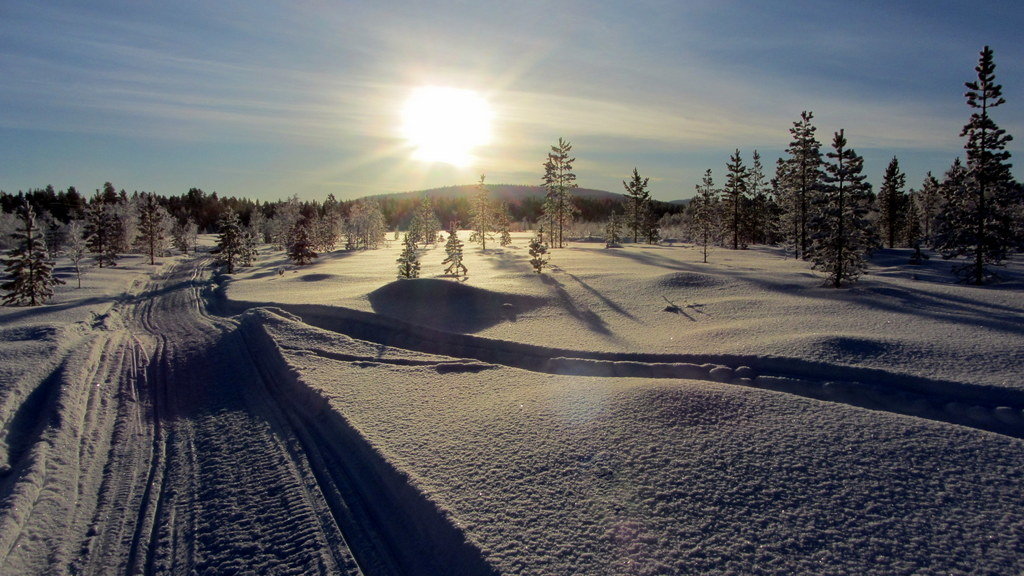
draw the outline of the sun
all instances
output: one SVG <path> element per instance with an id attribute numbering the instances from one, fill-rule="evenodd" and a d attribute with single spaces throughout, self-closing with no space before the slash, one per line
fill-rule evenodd
<path id="1" fill-rule="evenodd" d="M 492 111 L 487 101 L 478 93 L 468 90 L 444 87 L 423 87 L 415 90 L 406 102 L 403 111 L 402 133 L 414 150 L 414 158 L 427 162 L 441 162 L 457 166 L 467 166 L 473 162 L 473 149 L 490 142 Z"/>

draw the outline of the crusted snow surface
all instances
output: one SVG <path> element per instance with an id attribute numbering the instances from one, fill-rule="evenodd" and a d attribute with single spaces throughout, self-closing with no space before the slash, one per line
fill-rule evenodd
<path id="1" fill-rule="evenodd" d="M 1001 286 L 978 288 L 954 284 L 944 261 L 908 267 L 906 251 L 881 251 L 861 284 L 839 291 L 821 287 L 821 277 L 776 249 L 715 250 L 708 265 L 691 246 L 631 246 L 611 251 L 581 242 L 553 252 L 553 267 L 541 276 L 530 271 L 522 234 L 510 248 L 467 249 L 468 281 L 441 277 L 443 249 L 424 250 L 422 280 L 394 281 L 395 246 L 374 251 L 326 254 L 305 268 L 291 266 L 280 252 L 265 249 L 257 266 L 234 275 L 210 274 L 207 255 L 169 259 L 154 268 L 131 256 L 114 269 L 89 270 L 80 289 L 61 285 L 52 304 L 37 308 L 0 308 L 0 574 L 208 573 L 353 574 L 663 574 L 681 573 L 1014 574 L 1024 572 L 1024 517 L 1021 513 L 1024 434 L 1022 263 L 1009 262 Z"/>
<path id="2" fill-rule="evenodd" d="M 262 356 L 277 356 L 295 375 L 293 397 L 341 416 L 396 469 L 446 511 L 500 573 L 519 574 L 821 574 L 1019 573 L 1024 567 L 1024 514 L 1018 504 L 1024 496 L 1024 444 L 1018 439 L 929 420 L 709 381 L 557 375 L 493 365 L 484 370 L 440 371 L 451 357 L 413 355 L 351 339 L 265 312 L 250 314 L 246 329 L 272 337 Z M 340 352 L 346 359 L 332 358 L 325 350 Z"/>

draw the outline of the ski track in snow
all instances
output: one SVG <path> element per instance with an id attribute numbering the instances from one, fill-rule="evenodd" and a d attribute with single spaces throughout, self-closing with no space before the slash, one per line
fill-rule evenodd
<path id="1" fill-rule="evenodd" d="M 202 265 L 193 263 L 175 268 L 167 277 L 154 279 L 142 292 L 122 301 L 107 316 L 122 316 L 121 327 L 98 334 L 72 352 L 43 383 L 30 406 L 44 416 L 11 451 L 12 465 L 0 479 L 0 574 L 72 573 L 77 574 L 259 573 L 292 574 L 440 574 L 451 557 L 463 563 L 462 574 L 483 574 L 491 572 L 462 538 L 438 513 L 411 515 L 402 509 L 414 496 L 405 495 L 389 507 L 390 493 L 361 476 L 364 465 L 338 444 L 335 422 L 312 427 L 302 415 L 288 414 L 290 403 L 274 390 L 276 373 L 263 369 L 232 320 L 207 316 L 203 299 Z M 410 544 L 408 533 L 439 532 L 423 541 L 446 545 L 438 550 Z M 359 500 L 371 489 L 374 506 Z"/>

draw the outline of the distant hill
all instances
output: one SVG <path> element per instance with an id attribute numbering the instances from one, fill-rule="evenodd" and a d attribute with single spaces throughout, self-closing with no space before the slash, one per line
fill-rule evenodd
<path id="1" fill-rule="evenodd" d="M 470 200 L 477 189 L 475 184 L 435 188 L 424 190 L 370 196 L 379 202 L 389 227 L 406 227 L 420 199 L 425 196 L 431 199 L 436 213 L 443 225 L 456 220 L 464 225 L 470 221 Z M 513 220 L 535 222 L 540 218 L 546 191 L 540 186 L 497 184 L 486 184 L 491 200 L 507 203 Z M 613 210 L 622 213 L 622 205 L 627 199 L 627 195 L 594 189 L 578 188 L 573 190 L 573 203 L 582 221 L 602 221 L 607 219 Z M 666 213 L 681 212 L 683 206 L 654 200 L 654 208 L 657 218 Z"/>
<path id="2" fill-rule="evenodd" d="M 492 198 L 514 204 L 521 202 L 524 198 L 539 197 L 543 198 L 547 192 L 540 186 L 505 184 L 485 184 Z M 425 195 L 434 198 L 455 198 L 470 197 L 476 190 L 476 184 L 467 184 L 429 189 L 425 190 L 379 195 L 372 196 L 376 198 L 393 197 L 401 198 L 410 196 L 421 197 Z M 625 195 L 601 190 L 582 188 L 575 188 L 572 192 L 576 197 L 591 199 L 621 201 L 625 199 Z"/>

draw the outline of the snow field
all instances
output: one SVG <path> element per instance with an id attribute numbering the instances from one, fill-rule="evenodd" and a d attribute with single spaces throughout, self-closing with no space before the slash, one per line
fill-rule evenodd
<path id="1" fill-rule="evenodd" d="M 1004 271 L 1007 281 L 998 287 L 978 288 L 954 284 L 948 263 L 935 256 L 923 266 L 907 266 L 908 250 L 881 250 L 867 275 L 853 288 L 837 290 L 822 287 L 823 277 L 810 269 L 809 263 L 789 260 L 781 249 L 757 247 L 745 251 L 713 250 L 709 264 L 701 264 L 699 251 L 690 246 L 634 246 L 610 250 L 597 243 L 570 243 L 568 248 L 552 251 L 552 271 L 539 276 L 530 270 L 525 250 L 526 234 L 516 234 L 514 247 L 480 251 L 477 244 L 467 244 L 466 259 L 470 279 L 459 284 L 479 303 L 502 297 L 509 306 L 501 310 L 461 309 L 438 290 L 398 294 L 393 287 L 398 242 L 378 251 L 327 254 L 308 267 L 287 266 L 280 253 L 265 254 L 256 268 L 234 275 L 225 285 L 226 298 L 244 307 L 245 303 L 318 304 L 375 313 L 443 331 L 563 349 L 594 351 L 793 358 L 833 365 L 874 368 L 937 380 L 1024 389 L 1019 375 L 1024 365 L 1024 308 L 1021 297 L 1024 275 L 1021 262 L 1011 261 Z M 443 248 L 427 248 L 423 259 L 423 278 L 441 280 Z M 666 299 L 676 305 L 678 312 L 668 312 Z"/>
<path id="2" fill-rule="evenodd" d="M 1019 551 L 1024 543 L 1024 515 L 1017 504 L 1024 495 L 1024 455 L 1020 440 L 935 422 L 708 381 L 555 375 L 504 367 L 450 373 L 436 368 L 452 359 L 413 354 L 321 330 L 265 312 L 252 312 L 243 326 L 247 333 L 268 334 L 307 399 L 299 401 L 321 413 L 327 405 L 393 467 L 404 472 L 479 547 L 485 560 L 501 573 L 546 574 L 802 573 L 815 574 L 1016 573 L 1023 568 Z M 345 361 L 329 357 L 324 351 L 346 356 Z"/>

